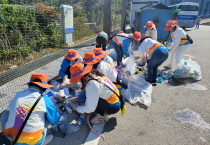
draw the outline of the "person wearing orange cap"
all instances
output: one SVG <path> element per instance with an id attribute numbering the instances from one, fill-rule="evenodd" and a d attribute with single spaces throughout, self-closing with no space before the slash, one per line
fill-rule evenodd
<path id="1" fill-rule="evenodd" d="M 61 86 L 64 87 L 68 84 L 69 84 L 69 80 L 71 76 L 70 71 L 69 73 L 69 68 L 74 64 L 81 63 L 83 59 L 82 58 L 77 52 L 75 49 L 69 49 L 67 54 L 65 56 L 64 60 L 62 62 L 61 67 L 59 71 L 59 74 L 62 79 L 63 77 L 63 84 L 62 82 Z"/>
<path id="2" fill-rule="evenodd" d="M 85 53 L 85 57 L 82 63 L 88 65 L 93 65 L 93 68 L 96 69 L 101 72 L 108 78 L 113 82 L 116 82 L 117 74 L 117 72 L 115 68 L 109 64 L 103 61 L 101 61 L 101 58 L 106 56 L 108 54 L 104 51 L 100 51 L 99 48 L 95 48 L 95 52 L 87 52 Z M 103 52 L 103 54 L 101 55 L 96 56 L 95 53 L 99 54 L 98 52 L 102 53 Z"/>
<path id="3" fill-rule="evenodd" d="M 3 130 L 3 134 L 7 136 L 8 136 L 14 140 L 32 106 L 38 99 L 42 95 L 43 95 L 34 109 L 26 123 L 20 136 L 16 144 L 22 144 L 27 145 L 32 144 L 36 145 L 47 144 L 52 140 L 53 136 L 54 135 L 50 135 L 46 136 L 47 134 L 48 124 L 54 125 L 59 122 L 60 118 L 60 114 L 59 113 L 54 106 L 53 102 L 51 100 L 48 96 L 44 95 L 45 90 L 48 88 L 55 87 L 47 83 L 47 77 L 45 74 L 39 73 L 35 73 L 31 75 L 30 81 L 26 84 L 30 87 L 28 89 L 18 92 L 15 96 L 9 103 L 8 109 L 3 113 L 1 123 L 1 129 Z"/>
<path id="4" fill-rule="evenodd" d="M 108 55 L 107 56 L 107 52 L 103 52 L 102 48 L 96 48 L 92 51 L 94 52 L 96 56 L 103 56 L 105 56 L 101 58 L 102 60 L 113 66 L 114 66 L 114 63 L 112 58 Z M 97 53 L 100 52 L 101 51 L 101 53 Z M 105 54 L 106 55 L 104 55 L 104 54 Z"/>
<path id="5" fill-rule="evenodd" d="M 107 55 L 107 53 L 100 48 L 95 48 L 94 51 L 95 55 L 101 59 L 100 61 L 94 63 L 90 62 L 82 62 L 85 64 L 92 64 L 94 69 L 96 69 L 101 72 L 115 84 L 119 87 L 118 89 L 122 87 L 122 88 L 127 89 L 128 87 L 128 82 L 120 72 L 114 68 L 114 67 L 103 60 Z"/>
<path id="6" fill-rule="evenodd" d="M 156 81 L 158 74 L 158 67 L 168 58 L 169 52 L 168 54 L 168 49 L 162 44 L 157 41 L 153 40 L 151 37 L 146 34 L 144 34 L 141 36 L 141 40 L 139 41 L 140 45 L 137 51 L 135 51 L 131 52 L 131 54 L 137 55 L 145 53 L 145 52 L 149 54 L 151 58 L 150 59 L 147 65 L 148 69 L 147 77 L 147 81 L 153 85 L 154 86 L 156 86 Z"/>
<path id="7" fill-rule="evenodd" d="M 146 25 L 143 27 L 146 28 L 146 33 L 147 35 L 152 37 L 153 40 L 157 40 L 157 30 L 155 25 L 152 21 L 148 21 Z"/>
<path id="8" fill-rule="evenodd" d="M 139 42 L 141 38 L 141 33 L 136 31 L 134 34 L 131 34 L 132 39 L 133 43 L 132 42 L 131 50 L 133 51 L 137 50 L 140 44 L 139 43 Z"/>
<path id="9" fill-rule="evenodd" d="M 125 32 L 121 30 L 117 33 L 120 34 L 124 33 Z"/>
<path id="10" fill-rule="evenodd" d="M 181 57 L 182 55 L 186 50 L 189 46 L 190 42 L 188 39 L 188 35 L 186 33 L 182 28 L 178 27 L 177 22 L 177 20 L 170 20 L 166 22 L 166 28 L 163 30 L 171 32 L 170 33 L 171 39 L 172 37 L 173 44 L 170 49 L 169 51 L 171 52 L 171 58 L 169 64 L 166 65 L 165 68 L 172 68 L 172 65 L 174 61 L 175 58 L 176 60 L 177 66 L 180 62 L 181 64 Z"/>
<path id="11" fill-rule="evenodd" d="M 115 94 L 120 94 L 116 86 L 106 77 L 100 72 L 94 69 L 92 69 L 92 65 L 88 65 L 84 68 L 85 67 L 81 64 L 74 64 L 70 69 L 72 76 L 70 80 L 70 82 L 78 82 L 80 81 L 82 85 L 81 90 L 85 92 L 86 99 L 84 105 L 74 104 L 72 108 L 80 113 L 89 113 L 94 112 L 95 116 L 91 121 L 92 124 L 100 124 L 101 122 L 108 121 L 108 117 L 107 114 L 114 114 L 118 112 L 120 110 L 121 106 L 121 102 L 117 95 Z M 75 97 L 70 100 L 73 102 L 79 102 L 78 98 Z"/>
<path id="12" fill-rule="evenodd" d="M 100 31 L 97 37 L 96 38 L 96 47 L 98 48 L 102 48 L 105 52 L 106 50 L 106 44 L 108 40 L 108 36 L 107 33 L 103 32 L 105 31 Z"/>
<path id="13" fill-rule="evenodd" d="M 118 68 L 125 65 L 123 64 L 122 63 L 122 59 L 124 54 L 127 57 L 131 56 L 130 55 L 128 50 L 129 46 L 131 43 L 132 38 L 130 34 L 121 33 L 117 32 L 119 33 L 113 37 L 111 41 L 115 50 L 117 57 L 117 68 Z"/>

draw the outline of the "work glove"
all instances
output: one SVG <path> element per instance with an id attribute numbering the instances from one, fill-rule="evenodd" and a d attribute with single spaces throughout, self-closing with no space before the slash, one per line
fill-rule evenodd
<path id="1" fill-rule="evenodd" d="M 61 84 L 61 88 L 65 88 L 66 86 L 66 85 L 70 84 L 70 80 L 65 76 L 63 79 L 63 83 Z"/>

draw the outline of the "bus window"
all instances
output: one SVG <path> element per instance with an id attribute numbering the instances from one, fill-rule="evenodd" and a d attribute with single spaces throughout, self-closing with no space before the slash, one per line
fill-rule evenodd
<path id="1" fill-rule="evenodd" d="M 181 5 L 177 8 L 180 9 L 182 10 L 180 11 L 198 11 L 198 6 L 188 5 Z"/>

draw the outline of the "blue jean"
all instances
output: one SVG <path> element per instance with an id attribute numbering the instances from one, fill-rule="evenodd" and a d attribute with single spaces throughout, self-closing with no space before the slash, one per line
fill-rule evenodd
<path id="1" fill-rule="evenodd" d="M 196 23 L 196 29 L 199 29 L 199 23 Z"/>
<path id="2" fill-rule="evenodd" d="M 5 110 L 2 115 L 1 118 L 1 131 L 2 133 L 5 125 L 8 120 L 9 115 L 9 111 Z M 47 131 L 49 123 L 46 119 L 45 122 L 45 124 L 43 132 L 43 139 L 41 145 L 44 145 L 44 143 L 47 133 Z"/>
<path id="3" fill-rule="evenodd" d="M 120 66 L 121 62 L 122 62 L 123 54 L 122 46 L 119 46 L 115 44 L 113 44 L 114 48 L 116 52 L 117 60 L 117 66 Z"/>
<path id="4" fill-rule="evenodd" d="M 151 58 L 148 64 L 148 81 L 156 81 L 156 80 L 158 76 L 158 67 L 167 59 L 169 55 L 168 51 L 166 47 L 164 49 L 164 46 L 161 46 L 161 48 L 157 48 L 153 53 Z"/>

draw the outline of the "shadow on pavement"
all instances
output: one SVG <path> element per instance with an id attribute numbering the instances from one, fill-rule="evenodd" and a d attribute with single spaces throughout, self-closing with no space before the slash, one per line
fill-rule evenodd
<path id="1" fill-rule="evenodd" d="M 110 118 L 108 122 L 107 121 L 104 127 L 103 134 L 105 132 L 109 132 L 115 129 L 115 126 L 117 126 L 117 123 L 116 118 L 112 117 L 114 118 Z"/>
<path id="2" fill-rule="evenodd" d="M 168 81 L 170 82 L 168 84 L 172 86 L 177 86 L 186 85 L 187 84 L 199 82 L 190 78 L 182 79 L 184 78 L 180 79 L 182 78 L 176 78 L 172 77 L 172 79 Z"/>

